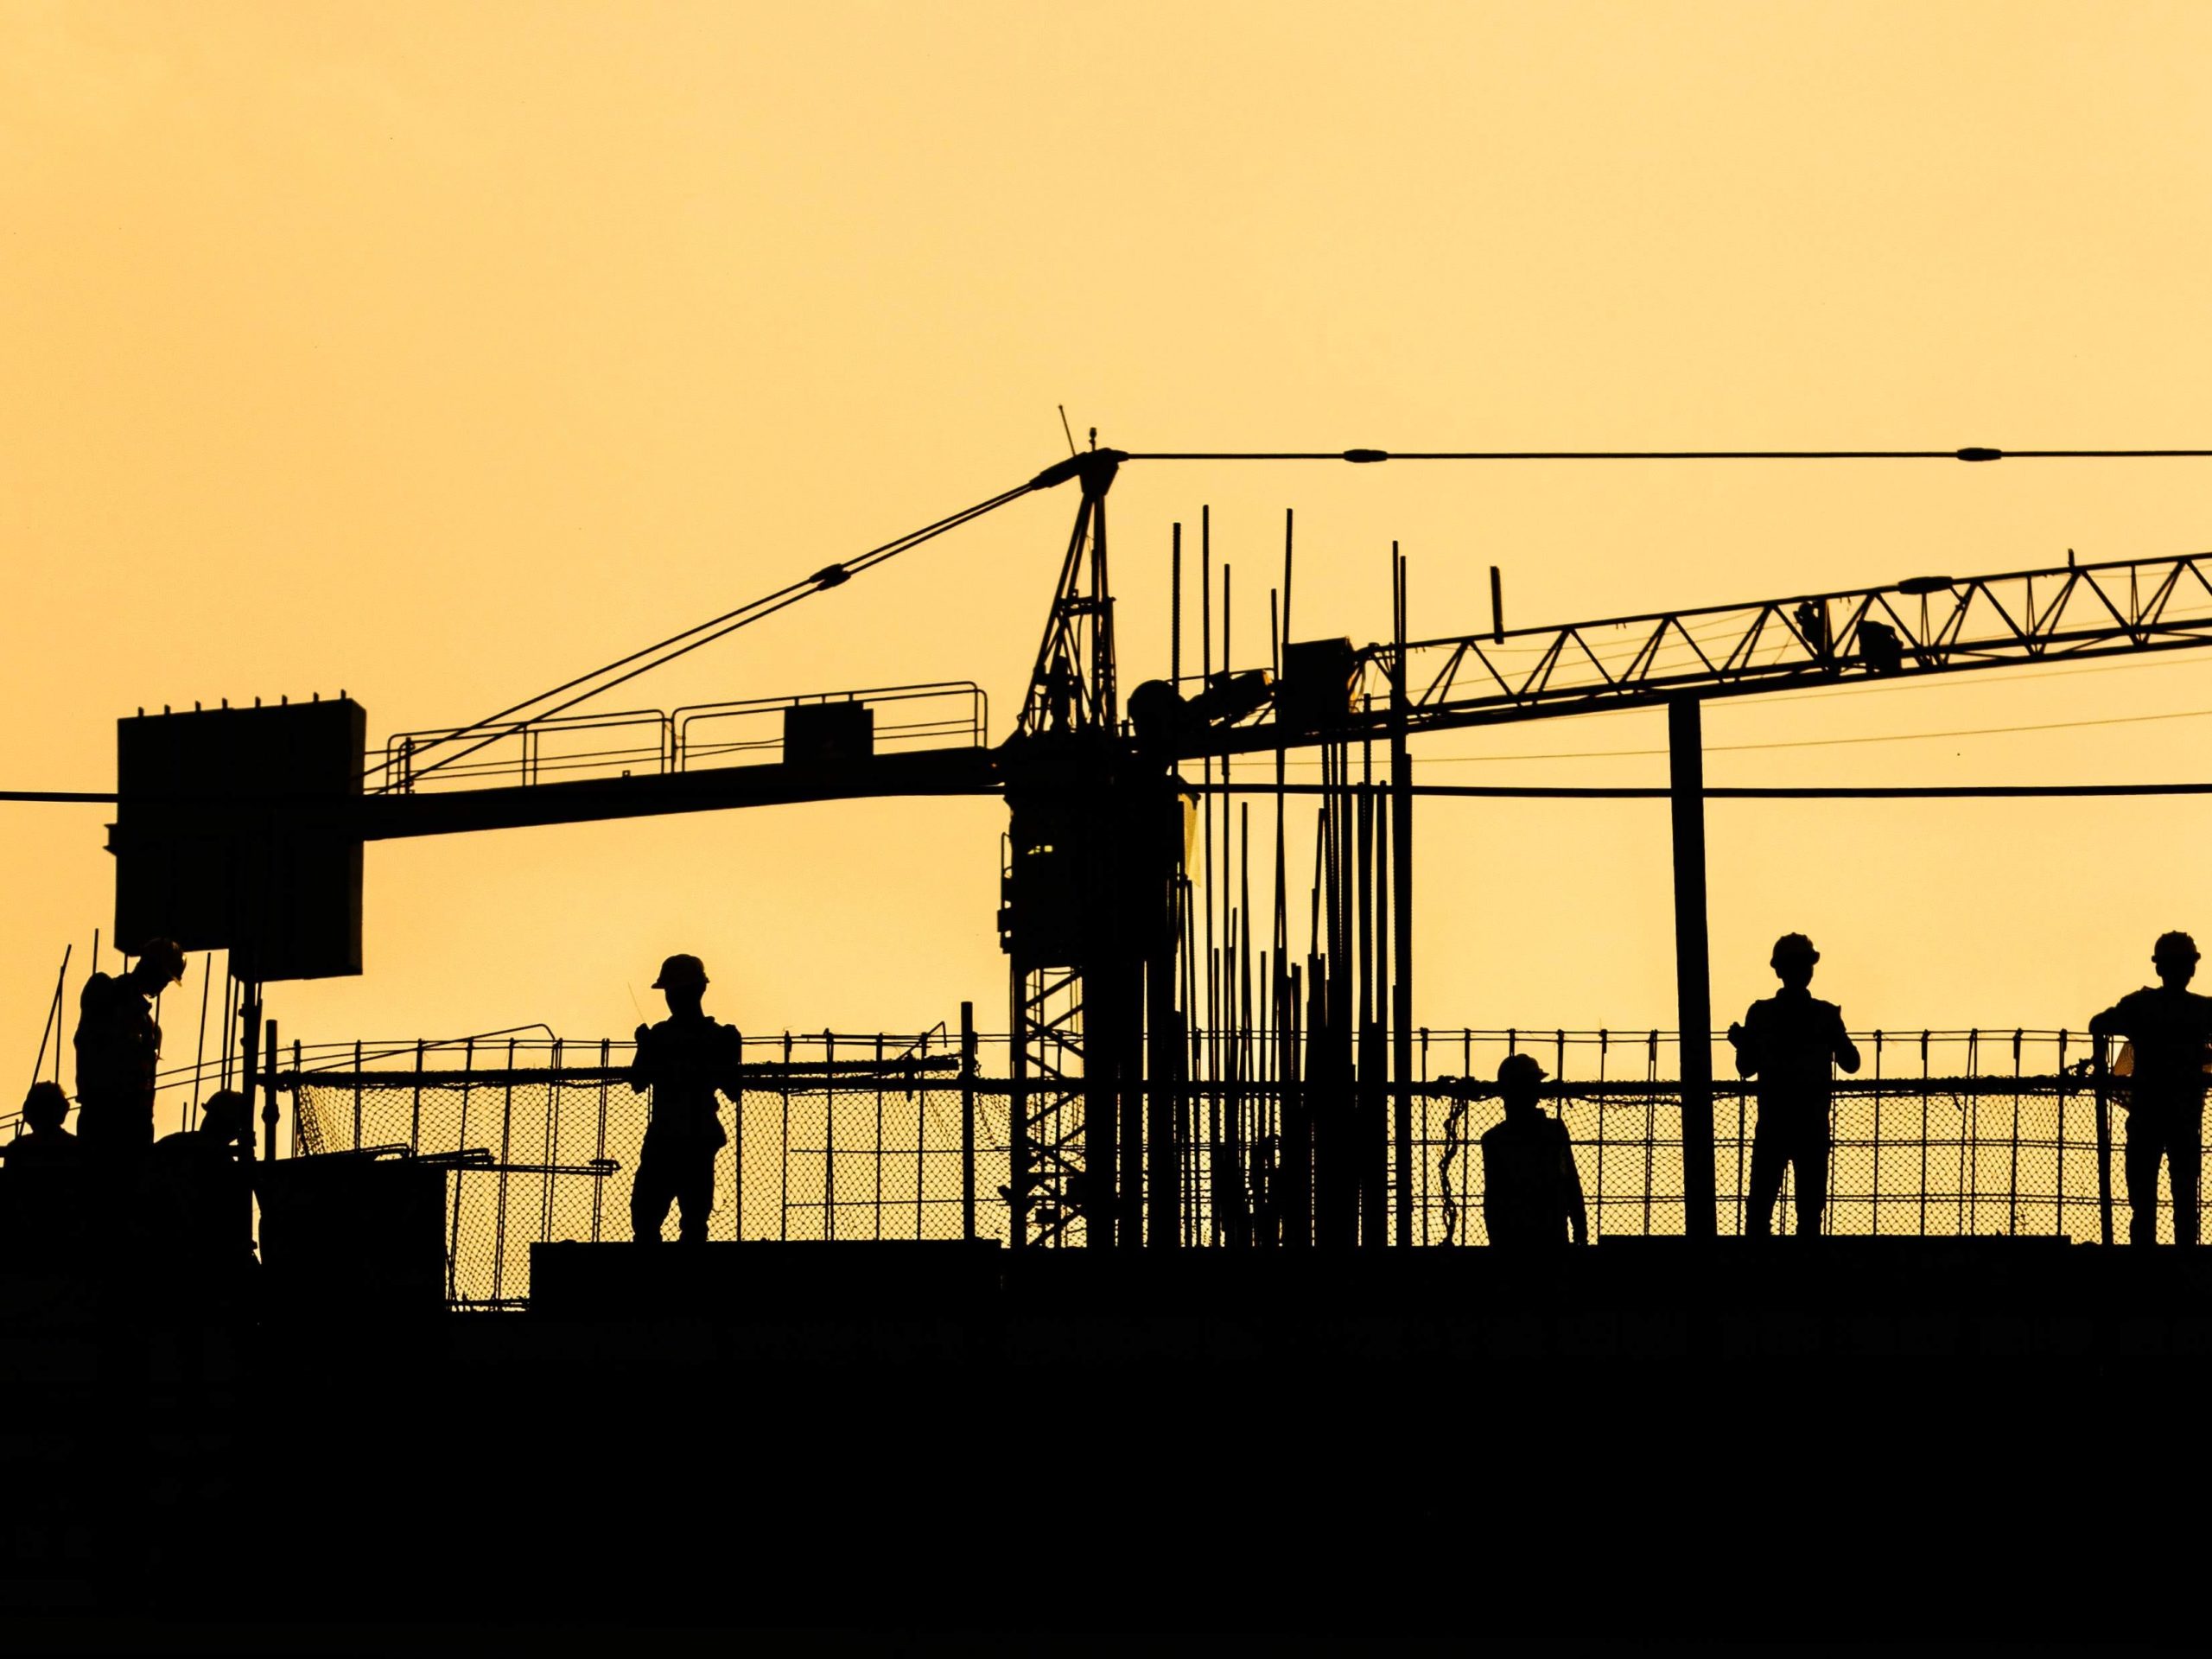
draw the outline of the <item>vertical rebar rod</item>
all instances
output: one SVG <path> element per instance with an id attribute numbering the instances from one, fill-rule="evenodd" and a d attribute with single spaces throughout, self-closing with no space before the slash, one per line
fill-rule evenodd
<path id="1" fill-rule="evenodd" d="M 359 1151 L 362 1146 L 363 1113 L 362 1042 L 356 1039 L 353 1049 L 352 1113 L 352 1145 L 353 1150 Z"/>
<path id="2" fill-rule="evenodd" d="M 1408 742 L 1409 697 L 1407 658 L 1410 570 L 1394 540 L 1394 649 L 1390 692 L 1392 709 L 1390 766 L 1391 787 L 1392 974 L 1392 1070 L 1395 1078 L 1394 1116 L 1397 1142 L 1396 1178 L 1400 1200 L 1396 1241 L 1401 1247 L 1410 1247 L 1413 1148 L 1411 1075 L 1412 1070 L 1413 899 L 1412 781 Z"/>
<path id="3" fill-rule="evenodd" d="M 779 1078 L 781 1112 L 779 1238 L 788 1240 L 790 1205 L 789 1193 L 791 1065 L 792 1048 L 791 1036 L 788 1030 L 783 1034 L 782 1049 L 783 1061 Z M 1015 1042 L 1020 1043 L 1018 1025 Z"/>
<path id="4" fill-rule="evenodd" d="M 212 951 L 203 952 L 203 983 L 194 1077 L 194 1090 L 190 1126 L 196 1127 L 202 1098 L 202 1083 L 210 986 L 212 979 Z M 61 982 L 58 979 L 56 989 L 57 1040 L 56 1058 L 58 1068 L 60 1035 L 58 1027 L 61 994 Z M 67 953 L 66 949 L 62 971 L 66 976 Z"/>
<path id="5" fill-rule="evenodd" d="M 883 1129 L 883 1096 L 882 1077 L 884 1039 L 881 1032 L 875 1036 L 874 1070 L 875 1140 L 874 1164 L 874 1236 L 880 1241 L 882 1229 L 882 1164 L 884 1154 Z M 919 1183 L 918 1175 L 918 1220 L 919 1206 Z M 835 1079 L 833 1075 L 830 1081 L 834 1090 Z"/>
<path id="6" fill-rule="evenodd" d="M 293 1077 L 292 1102 L 293 1107 L 290 1142 L 290 1156 L 299 1156 L 302 1141 L 301 1130 L 302 1087 L 301 1082 L 302 1047 L 299 1039 L 296 1038 L 292 1043 L 292 1073 Z"/>
<path id="7" fill-rule="evenodd" d="M 829 1240 L 836 1237 L 835 1192 L 835 1085 L 834 1038 L 826 1029 L 823 1034 L 824 1048 L 825 1119 L 823 1158 L 823 1236 Z"/>

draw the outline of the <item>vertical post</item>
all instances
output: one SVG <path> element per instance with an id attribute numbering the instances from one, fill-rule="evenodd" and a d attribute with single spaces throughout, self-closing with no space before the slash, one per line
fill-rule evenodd
<path id="1" fill-rule="evenodd" d="M 266 1022 L 264 1037 L 264 1103 L 262 1116 L 264 1137 L 258 1154 L 264 1160 L 272 1161 L 276 1159 L 279 1116 L 277 1066 L 279 1046 L 277 1023 L 272 1019 Z"/>
<path id="2" fill-rule="evenodd" d="M 961 1006 L 960 1055 L 959 1070 L 961 1103 L 961 1197 L 963 1239 L 972 1241 L 976 1236 L 976 1198 L 975 1090 L 977 1055 L 973 1001 L 963 1001 Z"/>
<path id="3" fill-rule="evenodd" d="M 2097 1177 L 2101 1241 L 2106 1247 L 2113 1243 L 2110 1162 L 2109 1084 L 2105 1037 L 2093 1033 L 2091 1040 L 2094 1058 L 2093 1074 L 2095 1112 L 2094 1116 L 2097 1148 Z"/>
<path id="4" fill-rule="evenodd" d="M 1405 560 L 1395 546 L 1395 645 L 1391 681 L 1390 775 L 1391 779 L 1390 849 L 1393 1007 L 1391 1070 L 1394 1080 L 1394 1130 L 1396 1139 L 1395 1178 L 1398 1192 L 1395 1243 L 1409 1248 L 1413 1242 L 1412 1017 L 1412 796 L 1408 734 L 1409 709 L 1407 660 L 1408 575 Z"/>
<path id="5" fill-rule="evenodd" d="M 302 1043 L 296 1037 L 291 1045 L 292 1071 L 294 1081 L 292 1094 L 293 1103 L 291 1146 L 293 1157 L 300 1155 L 302 1112 L 300 1076 L 302 1069 Z"/>
<path id="6" fill-rule="evenodd" d="M 1716 1232 L 1710 994 L 1700 703 L 1696 696 L 1682 694 L 1668 703 L 1673 856 L 1685 1234 L 1691 1238 L 1712 1239 Z"/>
<path id="7" fill-rule="evenodd" d="M 251 1116 L 251 1105 L 256 1091 L 256 1073 L 261 1039 L 261 1007 L 258 983 L 248 983 L 244 988 L 240 1014 L 242 1028 L 240 1092 L 248 1103 L 249 1121 Z"/>

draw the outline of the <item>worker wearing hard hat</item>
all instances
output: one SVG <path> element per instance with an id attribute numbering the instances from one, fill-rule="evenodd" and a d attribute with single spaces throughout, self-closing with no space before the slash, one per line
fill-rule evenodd
<path id="1" fill-rule="evenodd" d="M 1542 1111 L 1537 1098 L 1546 1072 L 1533 1055 L 1509 1055 L 1498 1067 L 1497 1082 L 1505 1116 L 1480 1137 L 1484 1178 L 1483 1209 L 1488 1243 L 1493 1247 L 1516 1250 L 1540 1249 L 1589 1242 L 1583 1190 L 1566 1127 Z"/>
<path id="2" fill-rule="evenodd" d="M 2094 1036 L 2126 1036 L 2133 1050 L 2126 1094 L 2128 1108 L 2125 1161 L 2132 1243 L 2154 1243 L 2157 1237 L 2158 1175 L 2162 1157 L 2167 1166 L 2173 1204 L 2175 1243 L 2194 1246 L 2198 1241 L 2198 1202 L 2208 1042 L 2212 1042 L 2212 1000 L 2186 989 L 2198 963 L 2198 951 L 2190 934 L 2171 931 L 2156 940 L 2152 960 L 2160 984 L 2135 990 L 2089 1021 Z"/>
<path id="3" fill-rule="evenodd" d="M 633 1180 L 631 1204 L 633 1236 L 640 1243 L 658 1242 L 671 1203 L 679 1210 L 679 1240 L 703 1243 L 714 1201 L 715 1154 L 728 1139 L 719 1120 L 718 1091 L 741 1107 L 741 1034 L 703 1014 L 701 1001 L 709 980 L 699 957 L 679 954 L 665 958 L 653 988 L 664 991 L 671 1017 L 655 1026 L 639 1026 L 630 1079 L 633 1091 L 652 1093 L 652 1115 Z"/>
<path id="4" fill-rule="evenodd" d="M 93 973 L 80 993 L 80 1017 L 74 1036 L 79 1112 L 78 1136 L 87 1164 L 96 1168 L 136 1163 L 152 1144 L 154 1099 L 162 1038 L 150 1003 L 183 976 L 185 957 L 177 945 L 165 938 L 146 941 L 134 966 L 120 976 Z"/>
<path id="5" fill-rule="evenodd" d="M 1806 935 L 1789 932 L 1776 941 L 1770 962 L 1783 987 L 1774 996 L 1752 1003 L 1743 1021 L 1727 1028 L 1739 1076 L 1757 1078 L 1758 1112 L 1753 1143 L 1745 1230 L 1748 1236 L 1768 1236 L 1786 1168 L 1795 1167 L 1797 1234 L 1808 1237 L 1819 1235 L 1827 1189 L 1833 1067 L 1855 1073 L 1861 1061 L 1837 1005 L 1810 996 L 1808 985 L 1820 955 Z"/>

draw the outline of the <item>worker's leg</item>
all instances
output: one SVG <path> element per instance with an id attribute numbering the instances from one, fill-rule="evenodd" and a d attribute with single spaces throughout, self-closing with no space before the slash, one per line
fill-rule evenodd
<path id="1" fill-rule="evenodd" d="M 2128 1236 L 2131 1244 L 2154 1244 L 2157 1241 L 2158 1175 L 2164 1143 L 2163 1116 L 2146 1105 L 2137 1105 L 2129 1112 L 2126 1132 L 2124 1166 L 2126 1192 L 2131 1210 Z"/>
<path id="2" fill-rule="evenodd" d="M 1788 1144 L 1783 1123 L 1779 1120 L 1770 1122 L 1763 1114 L 1754 1132 L 1745 1221 L 1745 1236 L 1764 1237 L 1771 1234 L 1772 1218 L 1788 1159 Z"/>
<path id="3" fill-rule="evenodd" d="M 2192 1246 L 2198 1242 L 2202 1108 L 2202 1102 L 2176 1109 L 2166 1139 L 2167 1157 L 2174 1211 L 2174 1236 L 2176 1245 Z"/>
<path id="4" fill-rule="evenodd" d="M 650 1148 L 641 1155 L 633 1179 L 631 1199 L 631 1213 L 633 1237 L 638 1243 L 661 1243 L 663 1224 L 677 1195 L 675 1185 L 668 1177 L 668 1160 L 654 1156 Z"/>
<path id="5" fill-rule="evenodd" d="M 1795 1134 L 1792 1160 L 1796 1173 L 1796 1204 L 1798 1236 L 1804 1237 L 1819 1236 L 1827 1194 L 1831 1146 L 1827 1118 L 1822 1116 L 1810 1118 Z"/>
<path id="6" fill-rule="evenodd" d="M 676 1197 L 679 1208 L 679 1242 L 701 1244 L 707 1240 L 709 1219 L 712 1211 L 715 1179 L 714 1154 L 710 1150 L 702 1156 L 696 1155 L 687 1158 Z"/>

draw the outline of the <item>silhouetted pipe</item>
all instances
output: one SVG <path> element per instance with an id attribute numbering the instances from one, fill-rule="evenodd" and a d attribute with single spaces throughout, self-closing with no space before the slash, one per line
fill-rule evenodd
<path id="1" fill-rule="evenodd" d="M 1693 1238 L 1713 1238 L 1717 1231 L 1713 1114 L 1710 995 L 1700 705 L 1695 696 L 1677 696 L 1668 704 L 1675 932 L 1685 1236 Z"/>

